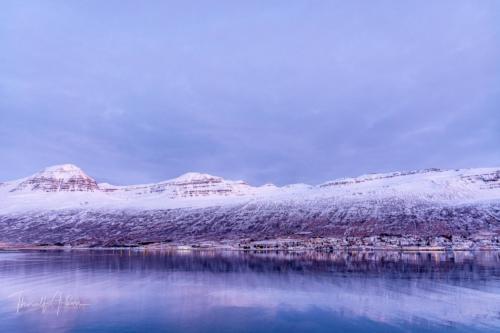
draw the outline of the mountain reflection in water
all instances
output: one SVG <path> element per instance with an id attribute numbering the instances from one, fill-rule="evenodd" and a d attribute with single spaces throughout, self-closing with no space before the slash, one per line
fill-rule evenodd
<path id="1" fill-rule="evenodd" d="M 314 332 L 498 332 L 500 328 L 500 252 L 401 253 L 397 252 L 281 253 L 257 253 L 206 251 L 180 252 L 155 252 L 135 250 L 74 250 L 70 251 L 18 251 L 0 252 L 0 332 Z"/>

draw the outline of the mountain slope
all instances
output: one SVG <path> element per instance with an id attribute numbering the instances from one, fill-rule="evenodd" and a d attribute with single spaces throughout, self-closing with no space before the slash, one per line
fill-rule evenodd
<path id="1" fill-rule="evenodd" d="M 500 168 L 448 170 L 429 169 L 417 171 L 376 174 L 330 181 L 317 186 L 300 184 L 277 187 L 273 185 L 254 187 L 242 181 L 231 181 L 205 174 L 188 173 L 177 178 L 154 184 L 123 186 L 99 184 L 74 165 L 62 165 L 48 168 L 30 177 L 0 184 L 0 241 L 36 244 L 108 245 L 130 245 L 153 242 L 190 242 L 253 239 L 257 240 L 287 238 L 312 240 L 316 237 L 343 244 L 351 237 L 355 245 L 377 242 L 402 242 L 410 246 L 429 246 L 438 239 L 462 246 L 497 246 L 500 234 Z"/>
<path id="2" fill-rule="evenodd" d="M 49 167 L 29 177 L 13 183 L 16 185 L 9 192 L 34 192 L 38 191 L 49 192 L 54 192 L 95 191 L 99 190 L 96 181 L 87 175 L 79 168 L 70 164 Z"/>

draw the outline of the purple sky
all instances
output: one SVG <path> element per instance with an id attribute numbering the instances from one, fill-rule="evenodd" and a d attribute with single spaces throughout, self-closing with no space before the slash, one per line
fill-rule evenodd
<path id="1" fill-rule="evenodd" d="M 75 163 L 100 181 L 125 184 L 166 180 L 188 171 L 206 172 L 232 179 L 244 179 L 255 185 L 270 182 L 280 184 L 302 182 L 315 184 L 330 179 L 367 173 L 435 167 L 446 168 L 500 166 L 500 1 L 421 1 L 331 1 L 233 1 L 54 1 L 4 0 L 0 6 L 0 180 L 20 178 L 51 164 Z"/>

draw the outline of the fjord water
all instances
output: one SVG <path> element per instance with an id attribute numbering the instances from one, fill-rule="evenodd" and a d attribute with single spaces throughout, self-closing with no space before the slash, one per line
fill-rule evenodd
<path id="1" fill-rule="evenodd" d="M 396 252 L 286 253 L 256 253 L 205 251 L 176 252 L 129 250 L 75 250 L 71 251 L 0 251 L 0 332 L 500 332 L 500 254 L 496 252 L 400 253 Z"/>

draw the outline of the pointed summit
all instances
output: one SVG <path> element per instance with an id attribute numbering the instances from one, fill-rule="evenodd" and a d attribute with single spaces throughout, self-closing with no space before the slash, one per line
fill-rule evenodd
<path id="1" fill-rule="evenodd" d="M 89 177 L 80 168 L 73 164 L 62 164 L 48 167 L 39 172 L 37 175 L 49 177 L 59 179 L 68 179 L 74 177 Z"/>
<path id="2" fill-rule="evenodd" d="M 60 170 L 69 171 L 81 171 L 81 168 L 73 164 L 62 164 L 58 165 L 55 165 L 47 167 L 43 170 L 48 171 Z"/>

